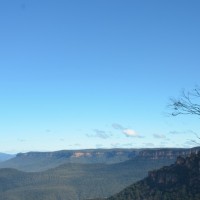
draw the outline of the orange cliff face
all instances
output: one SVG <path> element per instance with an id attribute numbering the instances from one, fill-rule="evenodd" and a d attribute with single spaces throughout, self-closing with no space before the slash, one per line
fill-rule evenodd
<path id="1" fill-rule="evenodd" d="M 82 157 L 90 157 L 93 155 L 91 153 L 87 152 L 74 152 L 71 157 L 79 158 Z"/>

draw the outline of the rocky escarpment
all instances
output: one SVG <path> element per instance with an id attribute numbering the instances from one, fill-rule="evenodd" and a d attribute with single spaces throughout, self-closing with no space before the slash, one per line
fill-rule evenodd
<path id="1" fill-rule="evenodd" d="M 192 153 L 197 153 L 200 149 L 199 147 L 194 147 L 196 148 L 187 149 L 177 148 L 171 148 L 153 149 L 144 149 L 139 152 L 138 156 L 140 157 L 144 157 L 146 159 L 154 159 L 152 160 L 161 159 L 175 159 L 179 156 L 185 157 L 191 154 Z"/>
<path id="2" fill-rule="evenodd" d="M 145 162 L 152 161 L 158 162 L 169 165 L 174 162 L 178 155 L 185 156 L 192 152 L 196 152 L 198 148 L 187 149 L 177 148 L 161 148 L 159 149 L 97 149 L 75 150 L 64 150 L 52 152 L 36 152 L 20 153 L 16 155 L 16 157 L 0 164 L 0 168 L 14 168 L 19 170 L 31 172 L 42 171 L 59 166 L 59 165 L 67 163 L 92 164 L 98 163 L 111 164 L 118 163 L 130 160 L 133 162 L 147 161 Z"/>
<path id="3" fill-rule="evenodd" d="M 200 181 L 200 152 L 197 154 L 192 153 L 189 157 L 184 158 L 179 156 L 176 161 L 176 163 L 168 167 L 164 167 L 161 169 L 157 171 L 153 171 L 149 172 L 147 180 L 146 180 L 149 185 L 155 186 L 160 189 L 164 189 L 183 185 L 188 186 L 193 186 L 194 183 Z"/>
<path id="4" fill-rule="evenodd" d="M 132 185 L 116 195 L 107 199 L 110 200 L 124 200 L 128 199 L 137 200 L 162 200 L 160 199 L 169 200 L 200 200 L 200 152 L 196 153 L 193 153 L 189 156 L 185 158 L 179 156 L 176 161 L 176 163 L 169 166 L 161 168 L 160 170 L 156 170 L 149 172 L 148 177 Z"/>
<path id="5" fill-rule="evenodd" d="M 82 162 L 85 158 L 87 162 L 90 160 L 99 163 L 97 162 L 104 163 L 102 162 L 109 163 L 116 163 L 122 161 L 128 160 L 137 157 L 142 157 L 146 159 L 154 159 L 152 160 L 161 159 L 175 159 L 179 156 L 186 156 L 192 153 L 197 153 L 200 148 L 196 147 L 196 148 L 187 149 L 181 148 L 174 148 L 142 149 L 97 149 L 75 150 L 64 150 L 52 152 L 36 152 L 20 153 L 15 157 L 22 158 L 36 158 L 34 157 L 41 158 L 52 158 L 63 159 L 61 158 L 67 159 L 65 160 L 70 159 L 74 162 L 78 161 Z"/>
<path id="6" fill-rule="evenodd" d="M 138 155 L 139 150 L 131 149 L 88 149 L 84 150 L 64 150 L 52 152 L 35 152 L 21 153 L 17 154 L 16 158 L 23 159 L 33 159 L 37 158 L 48 159 L 63 160 L 64 162 L 73 163 L 100 163 L 104 163 L 111 164 L 125 161 L 135 157 Z"/>

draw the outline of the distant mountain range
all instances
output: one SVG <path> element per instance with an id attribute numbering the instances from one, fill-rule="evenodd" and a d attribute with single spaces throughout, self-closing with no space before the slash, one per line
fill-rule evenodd
<path id="1" fill-rule="evenodd" d="M 10 159 L 15 157 L 15 155 L 8 154 L 4 153 L 0 153 L 0 162 L 3 162 Z"/>
<path id="2" fill-rule="evenodd" d="M 149 172 L 148 177 L 128 187 L 119 193 L 107 199 L 108 200 L 167 200 L 200 200 L 200 152 L 197 154 L 193 154 L 185 158 L 181 157 L 178 157 L 176 163 L 171 165 L 167 167 L 164 167 L 160 169 Z"/>
<path id="3" fill-rule="evenodd" d="M 3 163 L 15 165 L 28 171 L 28 166 L 31 170 L 35 170 L 39 172 L 23 172 L 16 169 L 7 169 L 9 168 L 0 169 L 0 199 L 7 200 L 60 200 L 64 200 L 91 199 L 99 197 L 102 198 L 108 197 L 122 190 L 132 184 L 142 179 L 148 175 L 148 172 L 173 163 L 178 155 L 186 156 L 193 152 L 197 152 L 200 148 L 195 148 L 191 149 L 142 149 L 138 150 L 134 149 L 86 150 L 68 151 L 48 152 L 44 153 L 36 152 L 32 152 L 23 154 L 19 154 L 14 158 Z M 58 166 L 53 168 L 53 162 L 60 166 Z M 52 168 L 45 171 L 40 171 L 45 169 L 43 168 Z M 64 164 L 59 165 L 59 161 L 64 162 Z"/>
<path id="4" fill-rule="evenodd" d="M 54 168 L 62 164 L 68 163 L 91 164 L 95 164 L 99 163 L 106 164 L 111 164 L 118 163 L 133 159 L 140 159 L 163 160 L 168 160 L 169 164 L 175 161 L 176 157 L 180 155 L 185 156 L 189 154 L 193 151 L 196 151 L 197 148 L 188 149 L 170 148 L 160 149 L 100 149 L 78 150 L 66 150 L 51 152 L 37 152 L 19 153 L 13 158 L 4 162 L 0 163 L 0 168 L 12 168 L 17 169 L 23 171 L 31 172 L 35 172 L 44 171 L 48 169 Z"/>

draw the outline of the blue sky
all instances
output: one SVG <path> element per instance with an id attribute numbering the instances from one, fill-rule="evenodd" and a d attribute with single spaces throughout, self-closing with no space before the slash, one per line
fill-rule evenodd
<path id="1" fill-rule="evenodd" d="M 169 116 L 167 106 L 170 97 L 178 97 L 183 88 L 190 90 L 199 84 L 200 64 L 200 28 L 199 24 L 200 14 L 200 2 L 196 0 L 192 1 L 180 0 L 141 0 L 83 0 L 66 1 L 62 0 L 1 0 L 0 5 L 0 112 L 0 151 L 12 153 L 30 151 L 50 151 L 62 149 L 101 148 L 120 147 L 124 148 L 163 147 L 187 147 L 196 146 L 189 141 L 195 138 L 194 133 L 200 133 L 199 118 L 182 116 L 174 118 Z"/>

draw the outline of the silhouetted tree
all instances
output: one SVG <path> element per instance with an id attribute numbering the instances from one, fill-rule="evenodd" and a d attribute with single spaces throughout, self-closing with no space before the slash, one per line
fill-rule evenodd
<path id="1" fill-rule="evenodd" d="M 171 116 L 184 115 L 191 115 L 200 116 L 200 87 L 198 86 L 197 86 L 191 91 L 183 91 L 181 95 L 178 99 L 172 98 L 171 97 L 169 107 L 173 110 L 171 114 L 173 115 Z M 199 140 L 200 138 L 197 134 L 194 135 L 196 135 Z"/>
<path id="2" fill-rule="evenodd" d="M 172 115 L 175 116 L 182 114 L 187 114 L 200 116 L 200 88 L 198 87 L 195 88 L 195 89 L 190 92 L 183 91 L 181 97 L 177 99 L 171 98 L 170 100 L 171 102 L 169 106 L 173 109 Z"/>

